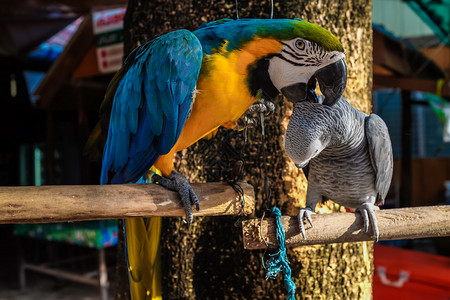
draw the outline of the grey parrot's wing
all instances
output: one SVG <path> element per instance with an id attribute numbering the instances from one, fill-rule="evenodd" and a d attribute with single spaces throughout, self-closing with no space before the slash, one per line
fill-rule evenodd
<path id="1" fill-rule="evenodd" d="M 372 114 L 365 118 L 365 134 L 368 142 L 368 146 L 371 162 L 376 174 L 375 187 L 378 195 L 376 204 L 382 204 L 388 192 L 391 182 L 393 170 L 393 159 L 392 146 L 387 126 L 383 120 L 376 114 Z"/>

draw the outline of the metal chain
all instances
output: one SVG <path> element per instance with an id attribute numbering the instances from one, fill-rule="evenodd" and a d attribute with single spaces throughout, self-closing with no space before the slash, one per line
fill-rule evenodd
<path id="1" fill-rule="evenodd" d="M 267 242 L 262 233 L 262 223 L 265 216 L 265 212 L 270 210 L 269 205 L 271 202 L 272 191 L 270 187 L 270 181 L 268 176 L 267 165 L 267 159 L 265 145 L 266 141 L 265 136 L 265 132 L 264 113 L 260 113 L 261 131 L 262 136 L 261 139 L 261 143 L 263 158 L 263 168 L 264 188 L 263 199 L 265 207 L 260 222 L 260 237 L 264 242 L 266 246 L 266 250 L 262 258 L 263 264 L 264 266 L 264 257 L 267 250 L 269 246 L 270 242 Z"/>
<path id="2" fill-rule="evenodd" d="M 268 176 L 267 165 L 267 158 L 265 146 L 266 140 L 265 136 L 265 132 L 264 113 L 260 113 L 261 130 L 262 136 L 262 145 L 261 143 L 263 158 L 263 167 L 264 189 L 264 198 L 265 202 L 266 210 L 270 210 L 269 205 L 270 203 L 271 205 L 271 198 L 272 192 L 270 186 L 270 181 Z"/>
<path id="3" fill-rule="evenodd" d="M 231 178 L 228 181 L 228 182 L 236 192 L 240 198 L 241 208 L 238 214 L 240 215 L 244 210 L 245 206 L 245 197 L 243 189 L 239 183 L 242 179 L 245 164 L 244 155 L 246 151 L 248 143 L 248 123 L 246 119 L 244 130 L 244 144 L 241 148 L 239 152 L 239 158 L 235 162 L 234 166 L 230 175 Z M 238 219 L 235 225 L 240 223 L 241 219 Z"/>

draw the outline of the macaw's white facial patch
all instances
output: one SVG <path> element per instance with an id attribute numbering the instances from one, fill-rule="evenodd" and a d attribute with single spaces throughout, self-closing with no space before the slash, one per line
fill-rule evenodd
<path id="1" fill-rule="evenodd" d="M 327 52 L 317 44 L 301 38 L 297 38 L 292 40 L 282 42 L 282 50 L 277 54 L 270 58 L 270 62 L 268 70 L 272 83 L 280 92 L 282 88 L 298 83 L 303 83 L 307 84 L 316 71 L 328 65 L 336 62 L 346 57 L 342 52 L 335 51 Z"/>

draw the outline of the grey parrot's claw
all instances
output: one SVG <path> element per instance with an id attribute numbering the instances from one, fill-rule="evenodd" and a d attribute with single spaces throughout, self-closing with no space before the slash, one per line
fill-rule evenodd
<path id="1" fill-rule="evenodd" d="M 298 221 L 300 230 L 304 240 L 306 239 L 306 235 L 305 231 L 304 220 L 306 219 L 313 228 L 313 226 L 311 216 L 313 214 L 315 214 L 312 208 L 308 206 L 305 208 L 300 209 L 299 213 L 298 214 Z"/>
<path id="2" fill-rule="evenodd" d="M 359 211 L 362 216 L 362 217 L 364 221 L 364 230 L 367 234 L 369 230 L 369 224 L 370 222 L 367 210 L 363 209 L 362 209 Z"/>
<path id="3" fill-rule="evenodd" d="M 378 242 L 379 238 L 379 231 L 377 223 L 377 220 L 375 216 L 374 211 L 379 209 L 378 207 L 370 203 L 363 203 L 357 210 L 362 216 L 364 223 L 364 228 L 365 232 L 369 232 L 369 224 L 371 224 L 373 232 L 373 234 L 375 238 L 375 242 Z"/>
<path id="4" fill-rule="evenodd" d="M 167 178 L 156 174 L 152 175 L 152 181 L 161 185 L 170 190 L 177 191 L 181 199 L 182 204 L 185 211 L 186 218 L 186 222 L 188 225 L 192 224 L 193 219 L 192 206 L 194 204 L 197 211 L 200 209 L 199 200 L 186 178 L 177 171 L 173 170 Z"/>

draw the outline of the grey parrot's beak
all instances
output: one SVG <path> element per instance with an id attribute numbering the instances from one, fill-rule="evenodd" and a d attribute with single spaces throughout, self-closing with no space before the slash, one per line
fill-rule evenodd
<path id="1" fill-rule="evenodd" d="M 343 93 L 345 89 L 347 80 L 347 70 L 344 58 L 332 64 L 328 65 L 317 71 L 316 70 L 315 76 L 319 84 L 319 87 L 322 93 L 325 97 L 323 104 L 331 106 L 335 104 L 339 100 Z"/>
<path id="2" fill-rule="evenodd" d="M 307 83 L 301 82 L 290 85 L 281 89 L 281 93 L 290 101 L 294 103 L 307 100 L 310 101 L 317 102 L 316 95 L 314 91 L 317 82 L 319 83 L 319 87 L 322 93 L 325 97 L 323 104 L 331 106 L 335 104 L 340 98 L 345 90 L 347 79 L 347 68 L 344 59 L 341 60 L 326 66 L 316 72 Z"/>
<path id="3" fill-rule="evenodd" d="M 307 162 L 299 163 L 295 163 L 295 166 L 298 168 L 302 168 L 306 167 L 309 163 L 309 161 L 305 161 Z"/>

